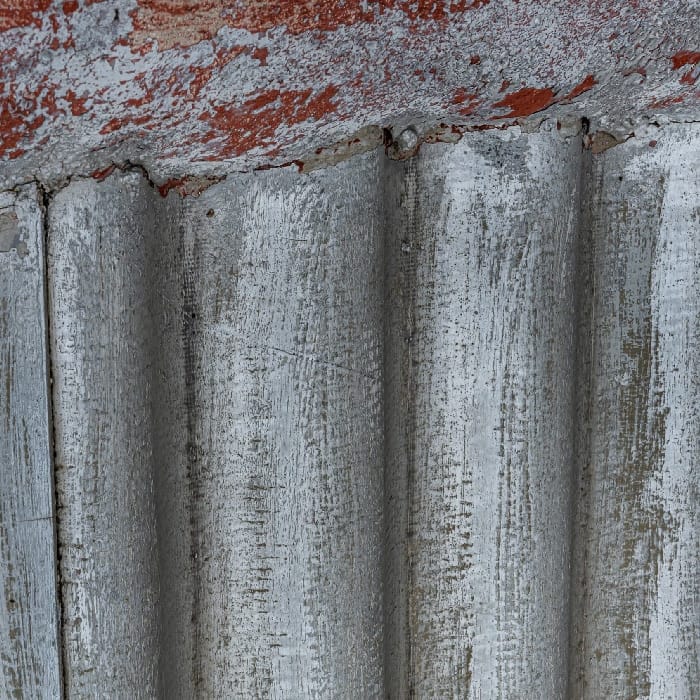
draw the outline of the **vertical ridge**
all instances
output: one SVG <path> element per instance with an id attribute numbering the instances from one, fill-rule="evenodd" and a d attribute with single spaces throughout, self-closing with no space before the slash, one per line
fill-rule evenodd
<path id="1" fill-rule="evenodd" d="M 406 668 L 391 669 L 387 675 L 389 697 L 564 697 L 568 673 L 568 645 L 573 415 L 573 281 L 577 235 L 580 143 L 546 131 L 539 134 L 473 134 L 454 146 L 424 146 L 413 163 L 389 167 L 397 187 L 387 244 L 389 328 L 386 338 L 387 484 L 390 595 L 394 597 L 395 614 L 387 619 L 387 659 L 395 643 L 405 650 Z M 408 523 L 407 533 L 396 523 Z"/>
<path id="2" fill-rule="evenodd" d="M 380 315 L 381 243 L 376 153 L 327 171 L 306 175 L 285 171 L 232 176 L 183 205 L 184 252 L 197 250 L 182 282 L 185 306 L 196 313 L 196 352 L 192 360 L 193 441 L 201 458 L 188 493 L 196 511 L 197 573 L 201 594 L 195 653 L 200 670 L 199 697 L 382 697 L 381 637 L 382 597 L 380 581 L 381 495 L 381 364 Z"/>
<path id="3" fill-rule="evenodd" d="M 56 587 L 55 518 L 52 479 L 51 414 L 49 384 L 45 252 L 45 230 L 39 189 L 33 184 L 19 187 L 11 192 L 0 192 L 0 387 L 0 561 L 0 693 L 5 697 L 59 697 L 61 693 L 59 606 Z"/>
<path id="4" fill-rule="evenodd" d="M 571 564 L 569 577 L 568 646 L 567 679 L 567 698 L 575 697 L 577 662 L 580 650 L 576 637 L 578 622 L 577 600 L 585 569 L 584 563 L 577 560 L 578 542 L 585 524 L 579 520 L 586 509 L 585 502 L 588 494 L 581 488 L 583 470 L 590 459 L 590 438 L 588 434 L 590 401 L 591 321 L 591 299 L 594 294 L 590 256 L 591 243 L 588 209 L 586 205 L 591 187 L 590 179 L 594 175 L 591 165 L 591 155 L 589 151 L 582 156 L 579 169 L 580 179 L 579 200 L 577 205 L 579 221 L 576 251 L 575 290 L 575 314 L 574 318 L 575 338 L 572 415 L 573 434 L 572 438 L 573 452 L 570 515 L 571 524 L 570 537 Z M 584 134 L 587 127 L 584 121 Z"/>
<path id="5" fill-rule="evenodd" d="M 413 698 L 415 694 L 411 672 L 411 653 L 410 592 L 412 587 L 411 540 L 414 536 L 410 503 L 412 475 L 412 407 L 411 346 L 413 333 L 412 296 L 415 287 L 411 253 L 416 233 L 414 208 L 417 202 L 415 189 L 418 175 L 416 158 L 403 163 L 385 159 L 382 168 L 385 210 L 384 233 L 384 308 L 383 350 L 384 474 L 383 514 L 385 538 L 383 557 L 383 587 L 385 600 L 384 631 L 384 673 L 387 697 Z M 402 205 L 408 208 L 406 230 L 396 228 L 396 212 Z"/>
<path id="6" fill-rule="evenodd" d="M 98 183 L 77 180 L 59 192 L 49 206 L 49 285 L 52 313 L 54 416 L 59 537 L 66 662 L 63 670 L 69 697 L 81 697 L 105 694 L 158 695 L 159 623 L 158 551 L 153 481 L 152 383 L 150 375 L 153 318 L 146 291 L 153 270 L 149 269 L 148 242 L 153 236 L 158 213 L 153 207 L 153 191 L 139 173 L 129 173 Z"/>
<path id="7" fill-rule="evenodd" d="M 575 598 L 570 689 L 574 698 L 623 697 L 698 697 L 698 582 L 700 575 L 700 524 L 697 507 L 700 484 L 697 479 L 699 375 L 697 357 L 700 335 L 697 325 L 700 262 L 697 197 L 700 169 L 698 128 L 694 125 L 668 125 L 653 143 L 637 138 L 593 158 L 585 201 L 588 248 L 586 265 L 592 289 L 579 333 L 591 336 L 591 347 L 586 352 L 582 378 L 581 443 L 578 473 L 579 500 L 576 521 Z"/>

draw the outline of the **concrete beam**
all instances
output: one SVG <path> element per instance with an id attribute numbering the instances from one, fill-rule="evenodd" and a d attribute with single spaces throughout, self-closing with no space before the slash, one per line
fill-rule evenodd
<path id="1" fill-rule="evenodd" d="M 623 138 L 645 122 L 697 118 L 700 50 L 694 29 L 700 20 L 696 2 L 644 0 L 533 3 L 514 0 L 448 0 L 426 1 L 383 0 L 254 2 L 210 0 L 198 2 L 35 0 L 0 13 L 0 149 L 0 180 L 8 184 L 35 176 L 47 181 L 77 172 L 97 174 L 114 161 L 143 163 L 160 184 L 191 174 L 212 174 L 295 162 L 299 165 L 330 161 L 383 143 L 385 127 L 400 128 L 412 122 L 426 139 L 453 139 L 470 129 L 494 129 L 529 120 L 530 128 L 546 115 L 561 123 L 587 116 L 592 129 Z"/>

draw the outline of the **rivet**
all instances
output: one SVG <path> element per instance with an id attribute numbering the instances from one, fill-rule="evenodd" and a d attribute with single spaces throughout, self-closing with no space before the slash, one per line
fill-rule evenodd
<path id="1" fill-rule="evenodd" d="M 414 127 L 406 127 L 397 136 L 393 138 L 387 150 L 387 155 L 394 160 L 405 160 L 410 158 L 416 154 L 420 146 L 421 141 L 418 133 Z"/>
<path id="2" fill-rule="evenodd" d="M 418 144 L 419 139 L 417 132 L 412 128 L 410 127 L 403 130 L 399 135 L 397 139 L 397 145 L 401 152 L 406 152 L 413 151 Z"/>

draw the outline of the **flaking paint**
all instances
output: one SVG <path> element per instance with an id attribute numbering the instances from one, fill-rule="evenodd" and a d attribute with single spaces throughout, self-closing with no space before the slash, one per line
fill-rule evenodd
<path id="1" fill-rule="evenodd" d="M 365 2 L 201 3 L 194 9 L 188 3 L 119 2 L 54 2 L 21 3 L 21 8 L 5 13 L 0 28 L 0 160 L 13 163 L 14 178 L 57 181 L 71 174 L 106 168 L 112 161 L 144 164 L 158 183 L 188 175 L 213 175 L 310 159 L 319 149 L 328 150 L 368 128 L 401 128 L 412 123 L 425 133 L 443 122 L 466 130 L 504 124 L 543 113 L 554 119 L 587 116 L 593 128 L 626 137 L 639 123 L 656 118 L 686 119 L 697 111 L 696 69 L 698 50 L 688 29 L 697 23 L 692 4 L 679 0 L 659 6 L 655 1 L 575 3 L 461 2 Z"/>

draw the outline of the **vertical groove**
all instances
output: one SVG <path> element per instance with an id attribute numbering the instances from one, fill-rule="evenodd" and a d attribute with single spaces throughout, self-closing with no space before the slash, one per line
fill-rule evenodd
<path id="1" fill-rule="evenodd" d="M 590 325 L 588 317 L 593 291 L 589 289 L 591 282 L 589 248 L 588 212 L 585 206 L 591 172 L 591 154 L 588 152 L 581 157 L 578 170 L 579 182 L 576 209 L 578 213 L 577 239 L 575 246 L 574 296 L 573 313 L 574 339 L 572 359 L 573 363 L 571 413 L 573 456 L 571 471 L 569 518 L 571 524 L 569 542 L 570 557 L 569 574 L 568 633 L 566 674 L 567 680 L 567 698 L 574 698 L 574 678 L 577 652 L 575 639 L 576 621 L 576 599 L 579 582 L 577 575 L 576 556 L 579 534 L 577 525 L 580 502 L 584 496 L 579 490 L 581 466 L 587 460 L 583 458 L 590 446 L 586 438 L 589 377 L 589 346 L 591 342 Z M 582 125 L 583 134 L 587 133 L 587 120 Z"/>
<path id="2" fill-rule="evenodd" d="M 384 527 L 383 580 L 382 585 L 385 599 L 384 632 L 384 672 L 386 698 L 397 699 L 415 697 L 412 673 L 412 649 L 410 592 L 413 587 L 411 551 L 413 532 L 411 497 L 413 474 L 413 385 L 412 381 L 413 345 L 413 294 L 415 283 L 414 245 L 418 243 L 416 236 L 416 187 L 418 176 L 417 159 L 413 158 L 404 163 L 384 159 L 382 171 L 385 210 L 384 231 L 384 286 L 383 293 L 384 317 L 383 340 L 384 485 L 383 512 Z M 402 219 L 397 212 L 404 212 Z"/>
<path id="3" fill-rule="evenodd" d="M 202 680 L 202 666 L 199 654 L 200 626 L 200 596 L 201 590 L 199 556 L 200 551 L 201 525 L 198 515 L 198 507 L 201 497 L 201 476 L 196 432 L 197 426 L 197 398 L 196 394 L 197 370 L 196 345 L 198 340 L 197 332 L 196 247 L 196 240 L 189 241 L 185 234 L 185 228 L 181 225 L 180 230 L 181 248 L 183 257 L 182 272 L 183 299 L 182 320 L 182 343 L 184 359 L 184 393 L 186 444 L 186 477 L 188 498 L 187 505 L 189 514 L 190 561 L 192 568 L 192 593 L 191 606 L 193 683 L 195 695 L 199 698 L 199 690 Z"/>
<path id="4" fill-rule="evenodd" d="M 403 329 L 403 346 L 405 354 L 406 372 L 406 413 L 405 417 L 406 471 L 405 482 L 406 516 L 405 525 L 406 547 L 406 574 L 408 591 L 414 591 L 413 540 L 416 534 L 413 518 L 413 501 L 412 497 L 415 477 L 414 466 L 416 423 L 413 371 L 415 347 L 414 342 L 415 325 L 413 295 L 415 291 L 415 264 L 410 252 L 407 258 L 407 265 L 402 282 L 405 285 L 400 294 L 404 304 L 405 321 Z M 417 237 L 417 224 L 419 200 L 417 195 L 418 181 L 417 158 L 412 158 L 404 165 L 404 191 L 406 215 L 405 244 L 413 251 L 418 242 Z M 409 675 L 408 695 L 411 700 L 415 697 L 415 685 L 413 671 L 413 624 L 412 595 L 406 598 L 406 645 L 408 654 L 407 665 Z"/>
<path id="5" fill-rule="evenodd" d="M 48 414 L 52 481 L 51 486 L 51 497 L 53 506 L 54 540 L 54 550 L 56 585 L 57 619 L 58 627 L 57 631 L 58 657 L 61 700 L 68 700 L 65 669 L 66 664 L 63 634 L 63 622 L 64 608 L 62 596 L 62 581 L 59 540 L 60 514 L 57 493 L 57 471 L 59 467 L 57 459 L 54 397 L 53 392 L 53 359 L 52 336 L 52 300 L 49 292 L 50 286 L 48 257 L 50 232 L 49 217 L 49 209 L 51 205 L 51 193 L 42 185 L 38 183 L 44 240 L 43 261 L 43 293 L 45 304 L 46 319 L 47 377 Z"/>

